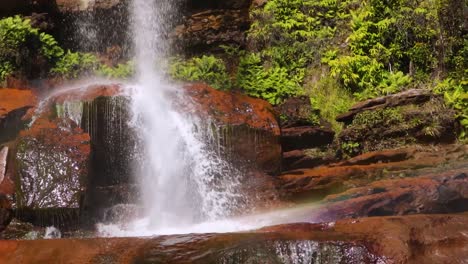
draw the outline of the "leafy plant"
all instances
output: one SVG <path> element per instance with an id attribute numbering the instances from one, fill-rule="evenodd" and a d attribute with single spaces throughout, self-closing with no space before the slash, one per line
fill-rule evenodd
<path id="1" fill-rule="evenodd" d="M 354 117 L 353 121 L 353 125 L 369 127 L 370 128 L 378 126 L 386 126 L 394 124 L 398 124 L 404 121 L 400 108 L 388 108 L 373 110 L 366 111 L 359 113 Z"/>
<path id="2" fill-rule="evenodd" d="M 24 74 L 28 74 L 28 69 L 35 57 L 42 56 L 46 58 L 51 66 L 64 52 L 63 50 L 58 44 L 56 40 L 51 35 L 44 33 L 40 33 L 39 30 L 32 27 L 29 19 L 25 19 L 19 16 L 15 16 L 13 17 L 8 17 L 0 20 L 0 81 L 5 79 L 9 75 L 16 71 L 20 71 Z M 46 71 L 48 69 L 42 69 Z"/>
<path id="3" fill-rule="evenodd" d="M 175 59 L 171 64 L 169 73 L 174 79 L 188 81 L 203 81 L 215 88 L 222 90 L 226 90 L 231 88 L 231 82 L 228 74 L 223 60 L 212 56 L 207 56 L 205 55 L 201 57 L 195 57 L 185 61 L 180 59 Z"/>
<path id="4" fill-rule="evenodd" d="M 459 81 L 449 78 L 448 78 L 438 84 L 434 89 L 435 92 L 443 95 L 445 100 L 446 104 L 454 108 L 457 112 L 457 119 L 459 120 L 462 127 L 462 131 L 460 137 L 464 140 L 468 135 L 468 81 Z"/>
<path id="5" fill-rule="evenodd" d="M 274 105 L 281 103 L 286 98 L 297 95 L 301 93 L 299 84 L 297 78 L 291 78 L 288 73 L 287 69 L 279 66 L 275 66 L 268 68 L 262 65 L 262 61 L 260 55 L 255 53 L 252 53 L 245 56 L 240 59 L 239 67 L 237 77 L 237 85 L 246 91 L 246 93 L 252 96 L 262 98 Z"/>
<path id="6" fill-rule="evenodd" d="M 359 153 L 360 145 L 360 143 L 359 142 L 347 141 L 349 142 L 344 142 L 341 144 L 341 148 L 344 154 L 349 157 L 352 156 L 353 156 Z"/>
<path id="7" fill-rule="evenodd" d="M 99 67 L 99 63 L 96 57 L 92 54 L 75 52 L 68 51 L 64 56 L 59 59 L 55 66 L 51 71 L 54 74 L 67 78 L 77 78 L 83 75 L 87 74 L 89 75 L 95 72 Z"/>
<path id="8" fill-rule="evenodd" d="M 311 102 L 312 107 L 320 113 L 320 117 L 330 123 L 337 134 L 342 130 L 342 123 L 336 122 L 336 117 L 341 114 L 346 112 L 355 103 L 351 93 L 339 86 L 339 85 L 335 78 L 329 76 L 321 79 L 317 82 L 310 83 L 306 86 Z"/>

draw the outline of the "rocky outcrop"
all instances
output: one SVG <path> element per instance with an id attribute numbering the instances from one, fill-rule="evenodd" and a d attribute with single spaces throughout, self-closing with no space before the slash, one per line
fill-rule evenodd
<path id="1" fill-rule="evenodd" d="M 277 115 L 279 116 L 281 128 L 281 142 L 284 153 L 283 164 L 284 169 L 287 170 L 312 167 L 329 163 L 329 159 L 334 160 L 328 155 L 322 155 L 328 147 L 333 141 L 335 133 L 327 123 L 323 121 L 317 120 L 318 112 L 311 108 L 310 98 L 304 96 L 291 98 L 275 108 Z"/>
<path id="2" fill-rule="evenodd" d="M 345 161 L 315 168 L 294 170 L 283 173 L 279 178 L 278 187 L 285 197 L 293 200 L 300 199 L 309 199 L 311 198 L 320 199 L 330 194 L 334 194 L 342 192 L 348 189 L 360 186 L 365 186 L 371 182 L 383 179 L 391 179 L 405 177 L 412 177 L 420 175 L 429 174 L 433 172 L 444 172 L 449 163 L 452 168 L 454 168 L 466 166 L 467 155 L 468 151 L 467 147 L 463 145 L 459 146 L 453 146 L 424 148 L 426 147 L 416 146 L 398 149 L 367 153 Z"/>
<path id="3" fill-rule="evenodd" d="M 245 46 L 246 36 L 245 32 L 247 31 L 250 25 L 248 14 L 247 10 L 206 10 L 198 13 L 192 14 L 186 18 L 183 24 L 177 26 L 172 36 L 172 41 L 185 53 L 197 54 L 209 51 L 220 51 L 220 45 L 232 45 L 241 47 Z"/>
<path id="4" fill-rule="evenodd" d="M 320 224 L 294 224 L 275 226 L 251 232 L 224 234 L 198 234 L 163 236 L 152 238 L 113 238 L 50 240 L 32 240 L 3 241 L 0 247 L 0 263 L 35 263 L 39 262 L 56 263 L 56 259 L 66 259 L 68 263 L 182 263 L 333 263 L 461 263 L 466 259 L 468 241 L 466 237 L 468 216 L 462 215 L 421 215 L 401 217 L 379 217 L 347 220 Z"/>
<path id="5" fill-rule="evenodd" d="M 456 114 L 453 109 L 446 107 L 443 98 L 436 96 L 425 90 L 411 90 L 401 93 L 362 102 L 351 108 L 350 112 L 337 119 L 349 124 L 344 129 L 338 136 L 338 143 L 340 147 L 341 156 L 353 156 L 367 152 L 400 147 L 407 145 L 416 143 L 425 144 L 443 144 L 452 143 L 456 140 L 459 128 L 458 122 L 455 118 Z"/>
<path id="6" fill-rule="evenodd" d="M 330 221 L 338 219 L 378 216 L 384 216 L 414 214 L 455 213 L 468 211 L 468 168 L 456 170 L 413 178 L 386 180 L 377 181 L 364 187 L 354 188 L 339 194 L 329 196 L 325 198 L 326 208 L 315 218 L 320 221 Z"/>
<path id="7" fill-rule="evenodd" d="M 281 169 L 281 146 L 279 141 L 280 131 L 278 124 L 271 105 L 264 100 L 252 98 L 239 93 L 230 93 L 216 90 L 206 85 L 200 84 L 193 84 L 185 87 L 186 93 L 194 102 L 198 113 L 205 117 L 209 117 L 217 126 L 217 130 L 218 142 L 227 147 L 228 155 L 234 161 L 240 161 L 239 166 L 249 166 L 249 164 L 271 174 L 278 174 Z"/>

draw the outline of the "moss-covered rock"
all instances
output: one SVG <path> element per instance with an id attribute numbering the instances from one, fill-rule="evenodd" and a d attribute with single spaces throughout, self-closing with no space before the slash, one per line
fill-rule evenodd
<path id="1" fill-rule="evenodd" d="M 404 100 L 396 102 L 388 98 L 398 98 L 394 96 L 385 97 L 378 100 L 386 103 L 374 104 L 368 103 L 366 107 L 356 108 L 346 115 L 352 119 L 351 123 L 338 135 L 339 147 L 343 155 L 352 156 L 360 153 L 404 146 L 405 145 L 416 143 L 430 143 L 434 144 L 445 143 L 451 143 L 455 141 L 457 137 L 458 124 L 455 111 L 447 107 L 441 97 L 428 94 L 428 98 L 421 101 L 417 98 L 408 99 L 406 96 Z"/>

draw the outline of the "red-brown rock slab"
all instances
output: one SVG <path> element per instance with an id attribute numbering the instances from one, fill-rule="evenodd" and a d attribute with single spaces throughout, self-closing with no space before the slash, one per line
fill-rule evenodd
<path id="1" fill-rule="evenodd" d="M 305 263 L 379 263 L 463 263 L 468 253 L 468 217 L 465 213 L 457 215 L 426 215 L 362 218 L 319 224 L 289 224 L 265 228 L 254 232 L 223 234 L 198 234 L 163 236 L 152 238 L 109 238 L 15 241 L 0 241 L 0 263 L 48 263 L 52 264 L 59 263 L 81 264 L 86 263 L 289 263 L 288 261 L 299 260 Z"/>
<path id="2" fill-rule="evenodd" d="M 207 85 L 198 83 L 199 84 L 190 84 L 185 86 L 186 95 L 192 99 L 195 109 L 188 109 L 183 111 L 194 111 L 201 115 L 206 119 L 212 120 L 219 128 L 222 139 L 228 150 L 234 157 L 234 160 L 243 160 L 254 164 L 264 171 L 270 174 L 279 174 L 281 166 L 281 147 L 279 138 L 280 134 L 280 129 L 272 107 L 269 103 L 263 100 L 254 98 L 235 92 L 227 92 L 216 90 Z"/>
<path id="3" fill-rule="evenodd" d="M 376 180 L 388 178 L 412 176 L 428 173 L 435 168 L 442 166 L 448 163 L 461 163 L 461 167 L 467 158 L 468 148 L 463 145 L 461 146 L 453 145 L 449 146 L 430 148 L 411 147 L 367 153 L 361 155 L 342 162 L 309 169 L 302 169 L 284 172 L 279 178 L 278 187 L 281 193 L 294 199 L 301 197 L 312 197 L 321 198 L 329 194 L 338 193 L 351 188 L 365 185 Z"/>
<path id="4" fill-rule="evenodd" d="M 32 91 L 28 90 L 20 90 L 16 89 L 2 88 L 0 91 L 0 124 L 2 119 L 6 118 L 8 114 L 9 114 L 13 111 L 26 108 L 31 108 L 37 106 L 37 98 Z"/>
<path id="5" fill-rule="evenodd" d="M 468 167 L 463 169 L 451 170 L 441 173 L 411 178 L 377 181 L 363 187 L 353 188 L 339 194 L 327 196 L 324 200 L 326 204 L 316 218 L 320 221 L 326 221 L 338 219 L 372 216 L 381 216 L 400 215 L 424 213 L 455 213 L 468 211 Z"/>
<path id="6" fill-rule="evenodd" d="M 253 128 L 267 130 L 274 135 L 280 135 L 280 130 L 272 106 L 267 102 L 261 99 L 253 98 L 243 94 L 235 92 L 227 92 L 216 90 L 205 84 L 198 83 L 196 84 L 190 84 L 185 86 L 186 93 L 192 98 L 197 105 L 201 106 L 204 111 L 217 121 L 223 124 L 234 125 L 243 125 L 245 124 Z"/>
<path id="7" fill-rule="evenodd" d="M 53 95 L 53 102 L 58 103 L 63 103 L 67 101 L 91 101 L 98 97 L 102 96 L 109 97 L 114 96 L 118 96 L 122 94 L 123 90 L 122 86 L 118 84 L 110 84 L 108 85 L 91 85 L 82 87 L 82 88 L 78 87 L 75 89 L 66 90 L 62 92 L 58 91 L 54 97 Z"/>

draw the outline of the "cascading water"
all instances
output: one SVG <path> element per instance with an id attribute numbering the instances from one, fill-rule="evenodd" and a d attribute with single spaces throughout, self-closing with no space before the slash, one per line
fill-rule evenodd
<path id="1" fill-rule="evenodd" d="M 164 79 L 161 73 L 167 49 L 165 37 L 170 18 L 174 11 L 174 1 L 134 0 L 132 4 L 133 32 L 137 73 L 136 83 L 130 86 L 131 108 L 133 116 L 131 123 L 138 135 L 140 142 L 138 147 L 141 156 L 135 167 L 135 173 L 140 186 L 144 218 L 127 225 L 131 234 L 153 234 L 179 232 L 176 228 L 183 228 L 206 221 L 213 221 L 226 217 L 243 197 L 239 193 L 239 173 L 222 158 L 219 152 L 207 144 L 211 135 L 208 123 L 202 124 L 199 118 L 178 112 L 173 102 L 183 102 L 185 108 L 189 101 L 185 99 L 182 91 Z"/>

